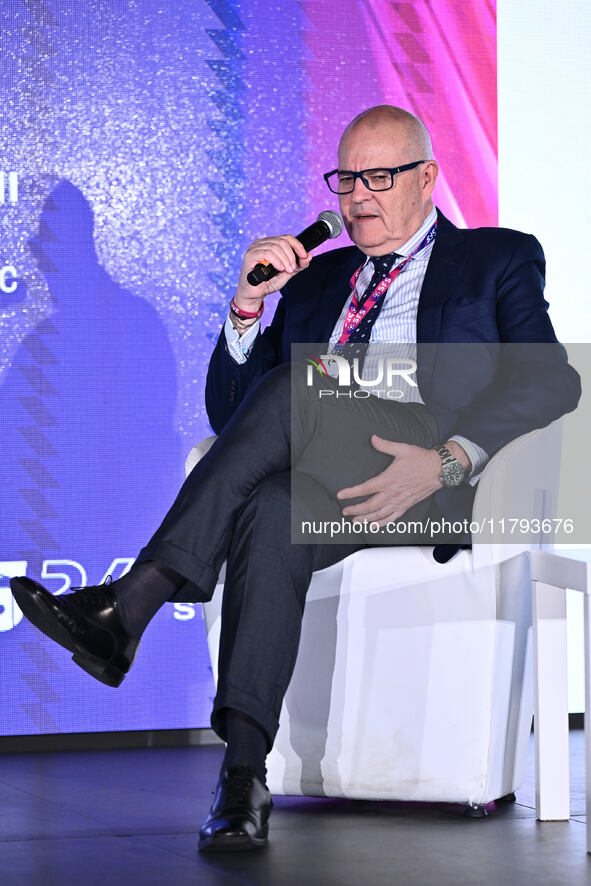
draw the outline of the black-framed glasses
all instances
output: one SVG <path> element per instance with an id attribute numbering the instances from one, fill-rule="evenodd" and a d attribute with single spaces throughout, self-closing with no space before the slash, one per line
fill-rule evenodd
<path id="1" fill-rule="evenodd" d="M 366 188 L 372 191 L 383 191 L 391 189 L 395 183 L 395 176 L 400 173 L 415 168 L 427 160 L 420 160 L 393 168 L 375 168 L 358 171 L 342 170 L 336 169 L 323 175 L 330 190 L 337 194 L 348 194 L 354 191 L 356 179 L 360 178 Z"/>

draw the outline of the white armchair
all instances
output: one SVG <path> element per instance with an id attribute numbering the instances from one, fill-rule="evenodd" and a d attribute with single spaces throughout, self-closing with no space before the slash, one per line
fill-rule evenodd
<path id="1" fill-rule="evenodd" d="M 473 815 L 482 815 L 486 803 L 511 794 L 521 785 L 533 711 L 530 544 L 478 543 L 441 565 L 432 560 L 432 547 L 378 547 L 357 552 L 343 561 L 314 574 L 307 598 L 298 662 L 285 699 L 275 746 L 267 761 L 269 790 L 280 794 L 466 803 Z M 489 462 L 478 485 L 472 519 L 511 517 L 552 517 L 556 504 L 562 426 L 559 421 L 512 441 Z M 214 677 L 216 681 L 223 574 L 212 601 L 203 606 Z M 192 450 L 187 461 L 187 473 L 215 440 L 210 437 Z M 542 548 L 551 538 L 539 536 L 534 547 Z"/>

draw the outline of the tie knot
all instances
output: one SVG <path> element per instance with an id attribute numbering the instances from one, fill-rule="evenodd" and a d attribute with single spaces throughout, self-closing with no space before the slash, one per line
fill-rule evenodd
<path id="1" fill-rule="evenodd" d="M 374 267 L 376 273 L 378 273 L 385 277 L 388 274 L 398 255 L 397 253 L 393 252 L 386 255 L 380 256 L 374 256 L 370 259 Z"/>

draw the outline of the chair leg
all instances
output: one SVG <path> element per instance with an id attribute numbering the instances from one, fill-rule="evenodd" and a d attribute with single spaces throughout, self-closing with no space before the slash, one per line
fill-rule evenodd
<path id="1" fill-rule="evenodd" d="M 487 812 L 484 804 L 472 803 L 466 807 L 465 816 L 471 818 L 482 818 L 487 816 Z"/>
<path id="2" fill-rule="evenodd" d="M 589 591 L 591 590 L 590 583 L 590 564 L 587 564 L 587 590 L 584 597 L 584 644 L 585 666 L 585 711 L 591 711 L 591 605 Z M 584 722 L 585 734 L 586 805 L 586 821 L 587 853 L 591 855 L 591 716 L 585 716 Z"/>
<path id="3" fill-rule="evenodd" d="M 516 796 L 514 792 L 511 792 L 495 800 L 495 804 L 496 803 L 516 802 Z"/>
<path id="4" fill-rule="evenodd" d="M 536 815 L 539 820 L 568 820 L 570 815 L 569 800 L 569 742 L 568 719 L 566 594 L 564 589 L 534 579 L 532 583 L 533 592 L 534 714 L 535 764 Z"/>

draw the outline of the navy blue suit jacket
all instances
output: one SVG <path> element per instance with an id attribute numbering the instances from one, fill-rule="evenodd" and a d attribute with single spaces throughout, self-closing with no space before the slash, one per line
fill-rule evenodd
<path id="1" fill-rule="evenodd" d="M 507 229 L 485 228 L 467 230 L 454 227 L 438 210 L 438 231 L 420 295 L 417 316 L 418 387 L 425 403 L 438 420 L 442 443 L 456 432 L 480 445 L 491 456 L 509 441 L 576 408 L 580 394 L 579 375 L 568 365 L 565 351 L 557 342 L 543 295 L 545 266 L 543 251 L 535 237 Z M 206 383 L 206 406 L 213 431 L 219 433 L 243 399 L 249 388 L 268 370 L 290 359 L 291 343 L 327 343 L 350 291 L 349 278 L 366 257 L 354 245 L 315 256 L 309 268 L 291 280 L 284 288 L 272 322 L 257 339 L 246 363 L 239 365 L 228 354 L 223 330 L 212 355 Z M 470 514 L 474 488 L 465 486 L 452 490 L 442 490 L 436 495 L 441 512 L 454 519 Z"/>

